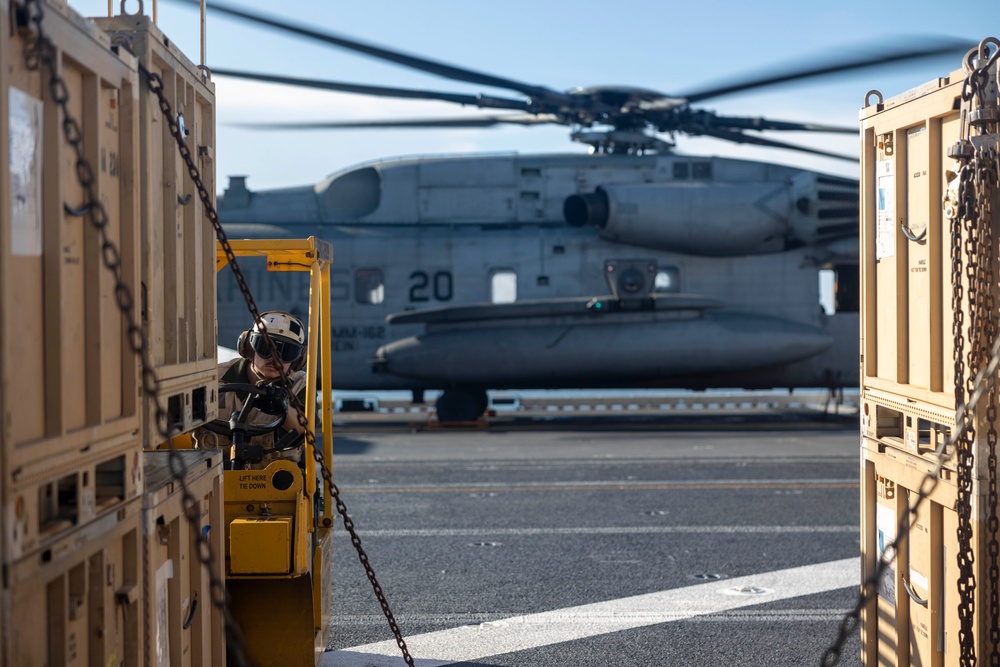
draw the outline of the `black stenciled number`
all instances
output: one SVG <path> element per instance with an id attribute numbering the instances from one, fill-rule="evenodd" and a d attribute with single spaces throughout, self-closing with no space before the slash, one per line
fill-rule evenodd
<path id="1" fill-rule="evenodd" d="M 410 302 L 428 302 L 432 293 L 434 299 L 438 301 L 450 301 L 453 297 L 453 277 L 449 271 L 439 271 L 433 274 L 433 281 L 425 271 L 415 271 L 408 276 L 413 283 L 410 288 L 409 297 Z M 433 289 L 428 293 L 429 285 Z"/>
<path id="2" fill-rule="evenodd" d="M 429 282 L 428 275 L 422 271 L 414 271 L 409 277 L 411 281 L 417 280 L 410 288 L 409 299 L 412 302 L 425 302 L 430 299 L 426 294 L 422 293 L 426 288 Z"/>
<path id="3" fill-rule="evenodd" d="M 448 301 L 452 299 L 453 293 L 453 282 L 451 273 L 447 271 L 438 271 L 434 276 L 433 290 L 435 299 L 441 301 Z"/>

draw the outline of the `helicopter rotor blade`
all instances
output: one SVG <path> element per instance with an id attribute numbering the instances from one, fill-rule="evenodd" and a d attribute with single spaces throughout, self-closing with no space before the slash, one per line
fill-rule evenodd
<path id="1" fill-rule="evenodd" d="M 480 95 L 473 95 L 436 91 L 377 86 L 258 73 L 220 68 L 212 68 L 212 74 L 248 80 L 274 83 L 306 88 L 352 93 L 374 96 L 413 99 L 435 100 L 475 106 L 482 108 L 506 109 L 522 111 L 529 111 L 528 101 Z"/>
<path id="2" fill-rule="evenodd" d="M 335 46 L 407 67 L 450 79 L 516 91 L 537 99 L 556 104 L 573 104 L 572 96 L 545 87 L 528 84 L 407 54 L 290 22 L 273 17 L 252 13 L 224 3 L 212 1 L 206 4 L 208 9 L 239 19 L 255 23 L 330 45 Z M 198 5 L 198 0 L 174 0 L 183 4 Z"/>
<path id="3" fill-rule="evenodd" d="M 747 135 L 740 132 L 726 130 L 718 128 L 709 128 L 699 134 L 738 143 L 745 143 L 790 150 L 853 162 L 857 162 L 859 157 L 840 154 L 769 139 L 752 135 Z"/>
<path id="4" fill-rule="evenodd" d="M 961 39 L 949 38 L 936 38 L 937 43 L 926 47 L 906 47 L 873 55 L 859 57 L 853 55 L 844 59 L 828 61 L 822 64 L 764 75 L 735 83 L 725 84 L 699 90 L 680 96 L 685 98 L 689 104 L 755 89 L 763 88 L 801 80 L 908 61 L 939 56 L 963 54 L 976 45 Z M 928 38 L 910 41 L 926 42 Z"/>
<path id="5" fill-rule="evenodd" d="M 549 114 L 513 114 L 509 115 L 485 116 L 462 118 L 386 119 L 382 120 L 342 121 L 327 122 L 323 121 L 310 122 L 260 123 L 238 123 L 232 125 L 248 129 L 283 130 L 350 129 L 441 128 L 483 128 L 506 124 L 524 125 L 526 126 L 552 123 L 561 124 L 560 117 Z"/>
<path id="6" fill-rule="evenodd" d="M 763 131 L 768 130 L 817 132 L 847 134 L 858 134 L 858 127 L 837 126 L 789 121 L 781 121 L 759 117 L 741 117 L 713 116 L 713 125 L 730 129 L 746 129 Z"/>

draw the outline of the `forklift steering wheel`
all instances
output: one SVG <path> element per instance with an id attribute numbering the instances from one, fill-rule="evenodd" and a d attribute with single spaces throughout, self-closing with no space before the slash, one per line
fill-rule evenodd
<path id="1" fill-rule="evenodd" d="M 260 397 L 264 396 L 267 392 L 266 388 L 244 383 L 228 383 L 219 386 L 218 391 L 219 395 L 232 392 L 243 392 L 249 394 L 248 398 L 236 421 L 221 419 L 216 419 L 202 425 L 208 430 L 231 438 L 234 425 L 243 429 L 249 438 L 276 432 L 286 419 L 286 415 L 283 411 L 273 422 L 262 424 L 245 424 L 246 420 Z"/>

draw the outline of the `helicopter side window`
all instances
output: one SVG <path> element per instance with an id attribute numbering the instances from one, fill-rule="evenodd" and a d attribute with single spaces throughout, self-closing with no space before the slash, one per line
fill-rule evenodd
<path id="1" fill-rule="evenodd" d="M 355 275 L 355 293 L 357 302 L 361 304 L 371 304 L 375 305 L 383 303 L 384 299 L 384 276 L 382 270 L 377 268 L 361 268 L 356 270 Z"/>
<path id="2" fill-rule="evenodd" d="M 654 279 L 654 292 L 664 292 L 675 293 L 680 291 L 679 270 L 675 267 L 662 267 L 658 269 Z"/>
<path id="3" fill-rule="evenodd" d="M 673 178 L 676 180 L 687 180 L 689 177 L 689 164 L 686 162 L 674 162 L 673 167 Z"/>
<path id="4" fill-rule="evenodd" d="M 496 304 L 503 303 L 512 303 L 516 301 L 517 297 L 517 275 L 515 271 L 510 269 L 495 269 L 491 271 L 490 294 L 491 302 Z"/>
<path id="5" fill-rule="evenodd" d="M 841 312 L 859 312 L 859 288 L 858 269 L 856 265 L 835 265 L 831 268 L 827 268 L 819 270 L 820 304 L 824 311 L 828 315 Z"/>
<path id="6" fill-rule="evenodd" d="M 712 180 L 712 162 L 694 162 L 692 165 L 692 178 L 695 180 Z"/>

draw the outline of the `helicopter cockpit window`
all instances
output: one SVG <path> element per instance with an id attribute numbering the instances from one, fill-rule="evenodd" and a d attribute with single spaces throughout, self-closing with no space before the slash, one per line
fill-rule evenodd
<path id="1" fill-rule="evenodd" d="M 679 272 L 677 268 L 673 267 L 660 267 L 657 272 L 654 279 L 654 292 L 680 292 Z"/>
<path id="2" fill-rule="evenodd" d="M 357 302 L 361 304 L 381 304 L 384 300 L 384 276 L 382 270 L 377 268 L 362 268 L 355 271 L 355 293 Z"/>
<path id="3" fill-rule="evenodd" d="M 382 189 L 382 175 L 375 167 L 365 167 L 348 172 L 335 178 L 320 195 L 326 219 L 331 220 L 357 220 L 374 212 L 380 205 Z"/>
<path id="4" fill-rule="evenodd" d="M 517 276 L 516 272 L 510 269 L 496 269 L 491 272 L 491 281 L 490 285 L 491 293 L 490 297 L 492 303 L 512 303 L 516 301 L 517 297 Z"/>

